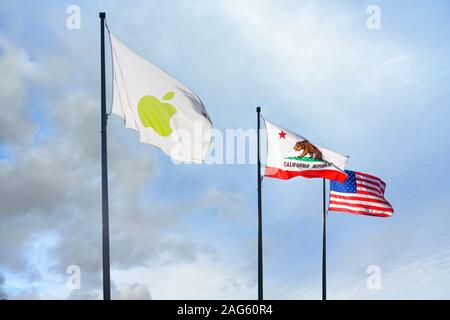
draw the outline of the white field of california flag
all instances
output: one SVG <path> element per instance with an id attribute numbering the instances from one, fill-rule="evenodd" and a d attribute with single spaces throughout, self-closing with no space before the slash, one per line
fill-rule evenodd
<path id="1" fill-rule="evenodd" d="M 298 176 L 302 176 L 308 178 L 323 178 L 342 182 L 346 180 L 347 176 L 344 170 L 348 160 L 348 156 L 344 156 L 319 146 L 313 144 L 306 139 L 295 133 L 280 127 L 266 120 L 265 120 L 267 135 L 268 150 L 265 173 L 265 176 L 275 178 L 286 180 Z"/>
<path id="2" fill-rule="evenodd" d="M 201 100 L 188 88 L 170 75 L 137 54 L 120 42 L 114 35 L 110 33 L 113 64 L 113 92 L 112 113 L 122 117 L 127 128 L 131 128 L 139 132 L 140 142 L 154 145 L 159 147 L 175 161 L 200 163 L 204 160 L 210 144 L 212 123 Z"/>

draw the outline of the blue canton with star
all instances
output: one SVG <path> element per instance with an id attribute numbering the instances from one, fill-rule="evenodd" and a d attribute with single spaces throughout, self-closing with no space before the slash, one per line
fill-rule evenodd
<path id="1" fill-rule="evenodd" d="M 349 170 L 345 170 L 346 174 L 347 172 L 348 178 L 342 183 L 341 183 L 337 181 L 331 181 L 330 186 L 330 190 L 332 191 L 344 193 L 356 193 L 357 189 L 355 172 Z"/>

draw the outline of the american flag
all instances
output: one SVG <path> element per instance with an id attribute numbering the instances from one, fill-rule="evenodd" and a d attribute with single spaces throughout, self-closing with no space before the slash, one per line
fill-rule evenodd
<path id="1" fill-rule="evenodd" d="M 392 206 L 390 204 L 384 197 L 384 192 L 387 185 L 380 179 L 372 175 L 353 171 L 345 170 L 349 177 L 342 183 L 335 181 L 331 181 L 330 186 L 329 207 L 329 211 L 338 211 L 364 215 L 383 217 L 388 217 L 392 215 L 394 211 Z"/>

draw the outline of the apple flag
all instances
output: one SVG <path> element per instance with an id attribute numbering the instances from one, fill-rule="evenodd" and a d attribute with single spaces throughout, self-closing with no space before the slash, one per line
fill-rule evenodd
<path id="1" fill-rule="evenodd" d="M 344 170 L 348 160 L 348 156 L 344 156 L 314 144 L 297 134 L 265 120 L 267 135 L 267 158 L 265 172 L 265 176 L 268 177 L 287 180 L 297 176 L 302 176 L 308 178 L 322 178 L 344 182 L 348 176 Z"/>
<path id="2" fill-rule="evenodd" d="M 131 50 L 116 38 L 113 34 L 109 33 L 111 42 L 113 66 L 113 99 L 111 112 L 123 118 L 126 127 L 138 131 L 142 143 L 151 144 L 159 147 L 174 160 L 184 162 L 201 163 L 205 158 L 210 144 L 212 123 L 201 100 L 187 87 L 170 75 Z"/>

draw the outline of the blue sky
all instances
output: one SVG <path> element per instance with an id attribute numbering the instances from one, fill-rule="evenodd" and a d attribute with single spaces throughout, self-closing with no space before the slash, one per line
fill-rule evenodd
<path id="1" fill-rule="evenodd" d="M 423 2 L 417 1 L 342 1 L 338 4 L 320 1 L 198 1 L 71 2 L 0 2 L 0 83 L 4 89 L 0 95 L 2 132 L 0 136 L 1 216 L 0 292 L 10 298 L 99 298 L 101 292 L 99 142 L 99 11 L 106 11 L 110 30 L 136 52 L 167 70 L 201 97 L 217 129 L 255 128 L 255 106 L 261 106 L 265 117 L 324 146 L 351 156 L 348 168 L 378 175 L 387 183 L 386 197 L 395 207 L 395 216 L 385 219 L 330 213 L 328 221 L 328 294 L 330 299 L 396 299 L 447 298 L 450 292 L 450 242 L 447 236 L 450 222 L 447 202 L 450 152 L 447 141 L 450 110 L 450 62 L 450 4 L 446 1 Z M 251 299 L 256 297 L 256 169 L 254 165 L 175 165 L 155 147 L 139 144 L 135 132 L 124 128 L 120 119 L 112 117 L 109 123 L 112 274 L 115 298 L 234 298 Z M 321 180 L 296 179 L 283 181 L 264 179 L 265 297 L 276 299 L 320 299 L 321 281 Z M 81 289 L 72 291 L 66 288 L 66 267 L 74 263 L 81 268 Z M 81 8 L 81 30 L 66 29 L 66 7 L 74 3 Z M 381 30 L 369 30 L 366 26 L 368 5 L 378 5 L 381 10 Z M 381 271 L 381 290 L 368 290 L 366 267 L 377 264 Z"/>

